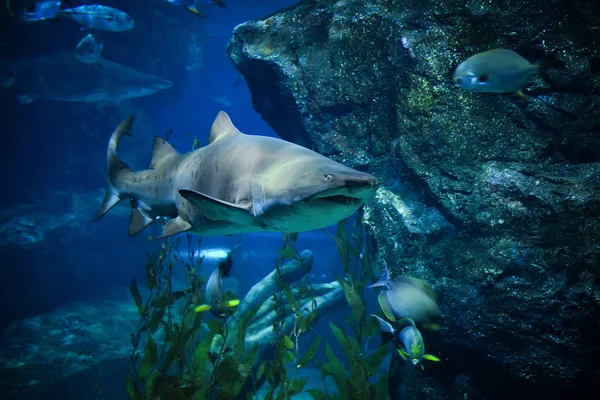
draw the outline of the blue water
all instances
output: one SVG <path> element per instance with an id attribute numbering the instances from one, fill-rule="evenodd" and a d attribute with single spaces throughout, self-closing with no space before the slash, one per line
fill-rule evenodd
<path id="1" fill-rule="evenodd" d="M 92 105 L 41 100 L 25 106 L 16 103 L 16 88 L 1 89 L 4 155 L 0 159 L 4 188 L 0 197 L 1 221 L 4 227 L 0 245 L 2 276 L 0 283 L 0 329 L 9 341 L 8 327 L 16 322 L 51 314 L 74 304 L 99 304 L 105 301 L 131 301 L 127 289 L 132 276 L 143 283 L 145 271 L 145 252 L 151 249 L 145 233 L 156 234 L 152 229 L 134 237 L 127 237 L 128 210 L 121 204 L 98 222 L 92 223 L 106 180 L 106 143 L 116 124 L 126 115 L 132 113 L 137 116 L 132 138 L 125 138 L 120 149 L 120 156 L 135 169 L 145 168 L 150 159 L 152 137 L 173 130 L 170 140 L 179 151 L 190 151 L 194 135 L 205 145 L 211 124 L 219 110 L 227 111 L 236 125 L 244 132 L 272 136 L 277 136 L 252 108 L 248 88 L 226 55 L 226 46 L 235 25 L 268 14 L 295 2 L 269 0 L 227 1 L 229 8 L 224 10 L 207 3 L 201 7 L 206 19 L 199 18 L 183 9 L 169 7 L 159 0 L 144 2 L 102 1 L 104 5 L 120 8 L 134 18 L 136 25 L 134 31 L 97 34 L 104 43 L 106 59 L 174 81 L 174 87 L 153 95 L 113 104 Z M 85 34 L 77 24 L 62 19 L 25 24 L 12 19 L 3 11 L 2 55 L 12 60 L 74 50 L 76 44 Z M 240 256 L 231 275 L 237 280 L 237 292 L 241 297 L 256 282 L 273 270 L 282 239 L 278 233 L 204 238 L 201 248 L 216 250 L 228 249 L 241 242 Z M 311 278 L 313 282 L 330 282 L 343 272 L 334 242 L 321 231 L 299 235 L 297 250 L 312 249 L 315 258 Z M 127 363 L 106 371 L 107 398 L 124 398 L 123 374 Z M 53 398 L 75 398 L 93 386 L 95 380 L 86 375 L 77 382 L 67 381 Z M 174 53 L 195 44 L 202 48 L 201 64 L 173 57 Z M 178 21 L 175 27 L 161 32 L 164 18 Z M 215 261 L 206 259 L 204 276 L 214 268 Z M 78 322 L 69 321 L 64 329 L 67 336 Z M 341 324 L 345 317 L 338 315 L 331 318 Z"/>

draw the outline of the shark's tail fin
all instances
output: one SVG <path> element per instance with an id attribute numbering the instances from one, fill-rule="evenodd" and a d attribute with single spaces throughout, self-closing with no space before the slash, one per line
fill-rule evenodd
<path id="1" fill-rule="evenodd" d="M 131 172 L 131 170 L 118 156 L 116 151 L 121 137 L 124 134 L 131 136 L 131 127 L 134 120 L 134 116 L 129 116 L 120 123 L 113 133 L 109 141 L 107 152 L 108 176 L 107 188 L 104 199 L 100 208 L 94 219 L 94 221 L 99 219 L 118 203 L 123 199 L 114 184 L 118 176 L 126 172 Z"/>

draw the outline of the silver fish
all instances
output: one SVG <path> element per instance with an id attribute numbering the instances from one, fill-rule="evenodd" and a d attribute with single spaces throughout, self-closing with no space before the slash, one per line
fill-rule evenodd
<path id="1" fill-rule="evenodd" d="M 22 10 L 18 14 L 18 19 L 25 22 L 32 22 L 55 18 L 58 14 L 61 6 L 61 1 L 57 0 L 50 0 L 46 1 L 38 1 L 33 4 L 33 6 Z"/>
<path id="2" fill-rule="evenodd" d="M 102 53 L 103 45 L 97 42 L 97 41 L 92 34 L 88 34 L 77 44 L 75 53 L 78 59 L 82 62 L 87 64 L 91 64 L 96 63 L 100 60 Z"/>
<path id="3" fill-rule="evenodd" d="M 222 260 L 211 274 L 206 285 L 206 299 L 207 303 L 194 308 L 196 312 L 203 312 L 209 310 L 217 317 L 222 318 L 226 317 L 228 315 L 231 308 L 236 306 L 241 302 L 237 299 L 232 299 L 226 300 L 224 291 L 222 285 L 222 279 L 228 277 L 233 263 L 232 255 L 234 251 L 240 245 L 237 245 L 230 250 L 226 258 Z"/>
<path id="4" fill-rule="evenodd" d="M 540 72 L 540 64 L 534 64 L 529 61 L 512 50 L 504 49 L 494 49 L 473 55 L 459 65 L 454 72 L 453 77 L 453 81 L 455 85 L 468 90 L 478 92 L 511 93 L 519 93 L 529 78 L 534 75 Z"/>
<path id="5" fill-rule="evenodd" d="M 17 99 L 20 104 L 27 104 L 37 100 L 49 100 L 69 102 L 99 103 L 106 103 L 117 104 L 123 100 L 151 95 L 161 90 L 173 87 L 173 82 L 152 75 L 146 74 L 120 64 L 101 58 L 98 62 L 100 68 L 93 68 L 81 62 L 72 51 L 62 51 L 46 55 L 11 61 L 10 67 L 16 79 L 14 87 L 19 94 Z"/>
<path id="6" fill-rule="evenodd" d="M 87 5 L 61 10 L 58 14 L 76 22 L 88 29 L 96 29 L 115 32 L 126 31 L 134 29 L 135 25 L 133 19 L 126 13 L 117 9 L 110 7 L 95 4 L 93 5 Z"/>
<path id="7" fill-rule="evenodd" d="M 384 275 L 380 281 L 367 287 L 372 288 L 384 288 L 378 295 L 378 300 L 381 308 L 387 318 L 392 321 L 408 318 L 425 327 L 432 330 L 439 329 L 438 321 L 441 317 L 441 311 L 438 304 L 437 296 L 433 289 L 421 280 L 407 276 L 400 276 L 390 280 L 389 272 L 387 266 L 384 261 Z"/>

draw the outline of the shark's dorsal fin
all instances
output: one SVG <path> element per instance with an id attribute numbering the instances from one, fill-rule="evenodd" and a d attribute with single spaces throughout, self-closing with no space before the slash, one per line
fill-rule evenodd
<path id="1" fill-rule="evenodd" d="M 179 153 L 174 149 L 172 145 L 168 143 L 165 139 L 159 137 L 155 137 L 152 150 L 152 156 L 150 164 L 148 169 L 154 169 L 160 163 L 164 160 L 173 157 L 178 157 Z"/>
<path id="2" fill-rule="evenodd" d="M 212 143 L 230 136 L 240 135 L 244 134 L 238 130 L 233 124 L 228 114 L 224 111 L 220 111 L 213 123 L 210 133 L 208 145 Z"/>

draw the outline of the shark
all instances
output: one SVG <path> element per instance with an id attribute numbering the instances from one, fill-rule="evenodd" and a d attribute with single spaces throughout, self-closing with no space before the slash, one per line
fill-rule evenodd
<path id="1" fill-rule="evenodd" d="M 349 167 L 302 146 L 274 137 L 244 134 L 235 127 L 227 113 L 221 110 L 213 122 L 207 145 L 182 155 L 163 138 L 155 137 L 150 165 L 146 170 L 134 171 L 118 157 L 117 148 L 122 136 L 131 134 L 134 115 L 123 120 L 110 136 L 107 152 L 108 176 L 105 197 L 94 220 L 98 220 L 122 200 L 130 199 L 131 213 L 128 232 L 130 236 L 138 234 L 158 219 L 166 219 L 160 239 L 185 232 L 208 236 L 223 236 L 264 231 L 290 233 L 303 232 L 330 226 L 356 212 L 377 191 L 378 181 L 375 176 Z"/>
<path id="2" fill-rule="evenodd" d="M 14 77 L 13 91 L 16 92 L 16 99 L 19 104 L 29 104 L 35 101 L 44 100 L 67 102 L 117 104 L 124 100 L 148 96 L 173 87 L 174 83 L 169 80 L 156 76 L 144 73 L 113 61 L 102 58 L 93 64 L 85 64 L 79 60 L 74 52 L 63 51 L 56 52 L 35 57 L 14 60 L 10 62 L 10 67 Z"/>

